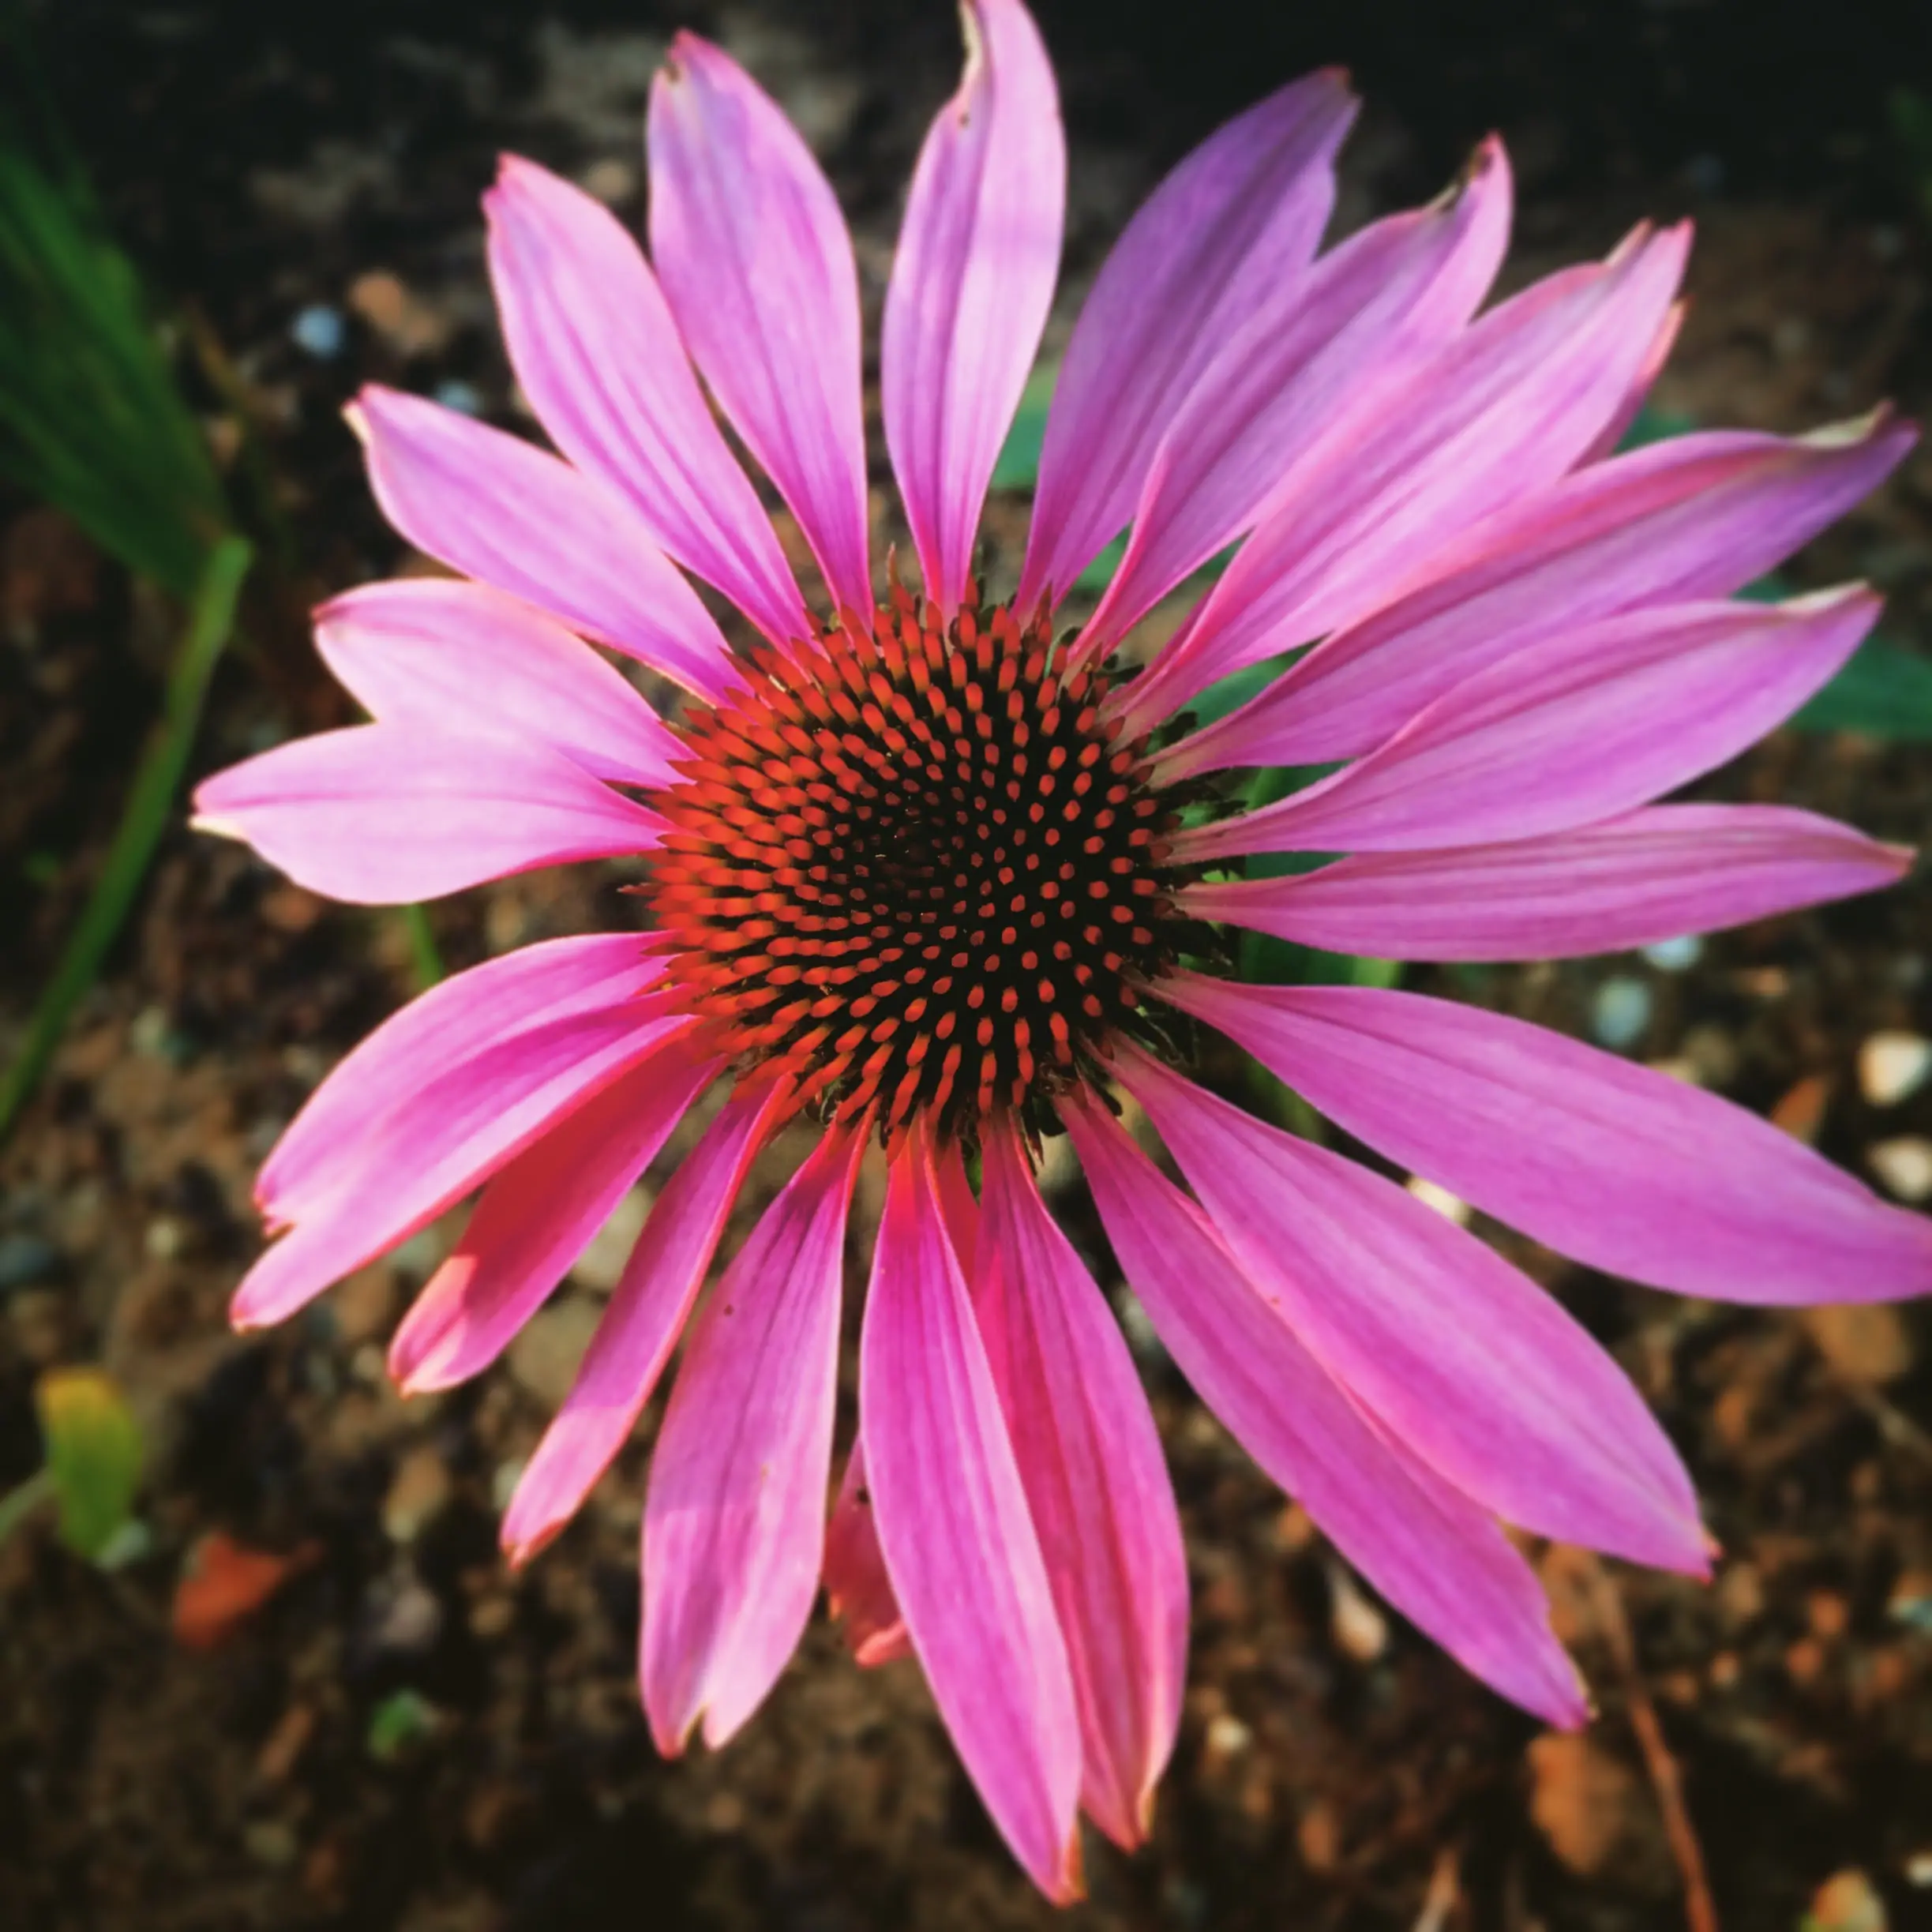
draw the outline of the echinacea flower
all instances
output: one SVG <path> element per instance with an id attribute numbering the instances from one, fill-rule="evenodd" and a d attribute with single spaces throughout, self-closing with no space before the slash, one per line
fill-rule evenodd
<path id="1" fill-rule="evenodd" d="M 1671 340 L 1686 234 L 1652 231 L 1484 309 L 1510 224 L 1510 175 L 1492 141 L 1453 193 L 1320 249 L 1352 100 L 1334 73 L 1283 88 L 1185 159 L 1120 238 L 1071 335 L 1047 427 L 1030 537 L 1012 596 L 989 598 L 974 556 L 981 507 L 1049 310 L 1060 247 L 1065 159 L 1052 71 L 1019 0 L 970 0 L 966 75 L 921 153 L 883 313 L 882 411 L 921 587 L 874 576 L 854 256 L 828 182 L 774 103 L 718 48 L 681 36 L 650 101 L 650 261 L 598 202 L 520 159 L 487 196 L 490 266 L 516 377 L 558 455 L 414 398 L 372 388 L 353 411 L 379 501 L 401 534 L 466 580 L 375 583 L 323 608 L 321 654 L 375 722 L 282 746 L 207 782 L 198 811 L 310 889 L 356 903 L 419 900 L 542 865 L 637 854 L 646 927 L 531 945 L 440 985 L 377 1029 L 317 1090 L 261 1173 L 271 1245 L 238 1292 L 238 1323 L 272 1322 L 476 1192 L 467 1229 L 407 1314 L 391 1357 L 405 1390 L 447 1387 L 494 1361 L 708 1088 L 730 1088 L 652 1208 L 571 1391 L 520 1477 L 503 1532 L 520 1559 L 556 1535 L 620 1449 L 681 1341 L 643 1507 L 641 1690 L 660 1746 L 728 1739 L 785 1668 L 822 1585 L 863 1661 L 911 1651 L 999 1829 L 1049 1895 L 1079 1889 L 1078 1813 L 1132 1845 L 1176 1735 L 1187 1619 L 1182 1538 L 1150 1409 L 1105 1300 L 1037 1191 L 1042 1141 L 1069 1136 L 1127 1281 L 1200 1397 L 1388 1600 L 1500 1692 L 1556 1724 L 1585 1712 L 1532 1567 L 1502 1525 L 1697 1574 L 1709 1553 L 1686 1472 L 1628 1380 L 1558 1304 L 1472 1235 L 1386 1179 L 1206 1091 L 1185 1071 L 1201 1028 L 1225 1034 L 1367 1146 L 1570 1256 L 1659 1288 L 1761 1304 L 1897 1297 L 1932 1286 L 1932 1228 L 1721 1099 L 1510 1019 L 1397 990 L 1237 981 L 1224 928 L 1417 961 L 1566 958 L 1710 929 L 1889 883 L 1908 855 L 1795 809 L 1653 801 L 1728 760 L 1830 678 L 1874 621 L 1858 587 L 1767 606 L 1732 595 L 1875 486 L 1912 441 L 1884 417 L 1799 439 L 1720 432 L 1611 454 Z M 889 1164 L 861 1332 L 857 1431 L 828 1518 L 847 1203 L 869 1143 Z M 734 1197 L 776 1128 L 804 1116 L 821 1135 L 698 1306 Z M 1156 604 L 1230 545 L 1233 560 L 1143 670 L 1116 655 Z M 713 405 L 796 520 L 826 587 L 809 603 Z M 1126 553 L 1086 624 L 1056 630 L 1063 593 L 1122 531 Z M 1332 765 L 1321 781 L 1244 812 L 1231 772 Z M 1248 702 L 1195 729 L 1210 685 L 1307 646 Z M 683 688 L 666 718 L 592 644 Z M 1187 1185 L 1169 1179 L 1123 1123 L 1115 1095 L 1138 1102 Z M 730 644 L 691 578 L 741 611 L 748 648 Z"/>

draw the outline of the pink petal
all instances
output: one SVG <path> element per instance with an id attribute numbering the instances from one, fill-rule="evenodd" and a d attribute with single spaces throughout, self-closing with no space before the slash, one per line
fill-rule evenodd
<path id="1" fill-rule="evenodd" d="M 1034 22 L 1019 0 L 964 0 L 966 65 L 958 91 L 931 125 L 913 177 L 885 305 L 880 354 L 885 433 L 928 597 L 948 613 L 961 603 L 970 576 L 980 508 L 1051 307 L 1060 251 L 1066 182 L 1065 148 L 1052 72 Z"/>
<path id="2" fill-rule="evenodd" d="M 1646 399 L 1674 349 L 1688 311 L 1688 300 L 1681 298 L 1672 303 L 1656 330 L 1621 401 L 1581 460 L 1583 464 L 1596 464 L 1614 454 L 1641 414 Z"/>
<path id="3" fill-rule="evenodd" d="M 1472 177 L 1454 201 L 1371 224 L 1323 257 L 1300 283 L 1301 300 L 1288 315 L 1266 306 L 1251 315 L 1226 342 L 1175 413 L 1135 505 L 1132 535 L 1120 568 L 1081 638 L 1080 651 L 1095 654 L 1112 644 L 1185 576 L 1256 523 L 1299 461 L 1340 439 L 1469 320 L 1500 261 L 1510 219 L 1510 178 L 1499 143 L 1482 149 Z"/>
<path id="4" fill-rule="evenodd" d="M 860 1406 L 877 1533 L 893 1587 L 941 1716 L 996 1826 L 1037 1885 L 1057 1902 L 1080 1891 L 1076 1815 L 1082 1777 L 1080 1729 L 1067 1654 L 1045 1568 L 990 1369 L 940 1210 L 930 1156 L 917 1133 L 892 1166 L 865 1315 L 861 1349 Z"/>
<path id="5" fill-rule="evenodd" d="M 501 1543 L 515 1563 L 525 1562 L 561 1530 L 630 1435 L 683 1329 L 747 1171 L 784 1103 L 784 1089 L 763 1082 L 738 1088 L 674 1172 L 656 1199 L 568 1395 L 520 1478 L 501 1525 Z"/>
<path id="6" fill-rule="evenodd" d="M 1566 958 L 1634 948 L 1682 934 L 1706 932 L 1895 884 L 1911 867 L 1911 849 L 1879 844 L 1851 828 L 1802 811 L 1774 807 L 1677 805 L 1653 807 L 1562 835 L 1489 846 L 1347 858 L 1302 876 L 1201 884 L 1181 893 L 1187 912 L 1330 951 L 1414 960 L 1510 960 Z"/>
<path id="7" fill-rule="evenodd" d="M 1225 1032 L 1321 1111 L 1378 1151 L 1567 1255 L 1653 1285 L 1709 1297 L 1765 1304 L 1893 1299 L 1932 1290 L 1932 1221 L 1889 1206 L 1795 1139 L 1736 1106 L 1693 1086 L 1513 1019 L 1422 996 L 1352 987 L 1247 987 L 1184 973 L 1161 981 L 1161 996 Z"/>
<path id="8" fill-rule="evenodd" d="M 970 1285 L 974 1281 L 981 1217 L 980 1202 L 975 1196 L 960 1146 L 955 1139 L 934 1151 L 933 1158 L 938 1195 L 950 1242 L 964 1277 Z"/>
<path id="9" fill-rule="evenodd" d="M 429 899 L 540 866 L 640 853 L 655 847 L 665 821 L 610 790 L 561 755 L 535 741 L 448 737 L 412 723 L 370 725 L 319 733 L 281 745 L 205 780 L 196 792 L 194 825 L 203 831 L 239 839 L 309 891 L 353 904 L 396 904 Z"/>
<path id="10" fill-rule="evenodd" d="M 792 508 L 838 604 L 864 616 L 872 610 L 857 275 L 850 238 L 831 188 L 805 144 L 775 103 L 727 54 L 691 33 L 681 32 L 653 82 L 647 124 L 651 249 L 665 295 L 690 354 L 739 435 Z"/>
<path id="11" fill-rule="evenodd" d="M 1315 648 L 1250 704 L 1185 740 L 1162 767 L 1172 776 L 1245 764 L 1318 763 L 1365 753 L 1462 679 L 1549 633 L 1641 606 L 1727 596 L 1772 568 L 1875 487 L 1913 446 L 1916 430 L 1879 416 L 1793 441 L 1738 431 L 1674 437 L 1577 472 L 1465 533 L 1448 568 L 1419 589 Z"/>
<path id="12" fill-rule="evenodd" d="M 674 1044 L 606 1088 L 496 1173 L 485 1187 L 460 1242 L 422 1289 L 392 1338 L 388 1367 L 403 1393 L 411 1395 L 456 1386 L 491 1364 L 548 1297 L 666 1142 L 687 1109 L 720 1069 L 718 1060 Z"/>
<path id="13" fill-rule="evenodd" d="M 294 1229 L 258 1259 L 236 1292 L 230 1313 L 238 1328 L 260 1327 L 283 1319 L 335 1281 L 413 1235 L 632 1067 L 663 1049 L 692 1023 L 649 997 L 546 1020 L 495 1040 L 370 1123 L 329 1171 L 329 1191 L 319 1195 Z"/>
<path id="14" fill-rule="evenodd" d="M 645 991 L 662 975 L 663 961 L 649 955 L 647 936 L 621 933 L 566 938 L 535 943 L 447 978 L 387 1019 L 328 1074 L 283 1133 L 259 1172 L 255 1200 L 271 1225 L 283 1226 L 307 1214 L 332 1191 L 329 1169 L 351 1153 L 370 1124 L 441 1076 L 472 1059 L 500 1037 L 568 1012 L 607 1007 Z"/>
<path id="15" fill-rule="evenodd" d="M 1259 1467 L 1300 1501 L 1342 1553 L 1390 1602 L 1469 1669 L 1506 1696 L 1555 1724 L 1574 1727 L 1588 1714 L 1576 1671 L 1550 1630 L 1546 1602 L 1533 1571 L 1486 1514 L 1374 1425 L 1328 1375 L 1249 1279 L 1197 1208 L 1165 1180 L 1100 1103 L 1076 1094 L 1064 1113 L 1121 1267 L 1182 1372 Z"/>
<path id="16" fill-rule="evenodd" d="M 985 1140 L 985 1225 L 973 1295 L 1067 1650 L 1083 1743 L 1082 1804 L 1108 1836 L 1129 1849 L 1146 1839 L 1154 1789 L 1173 1746 L 1185 1675 L 1189 1592 L 1180 1528 L 1158 1436 L 1127 1348 L 1097 1287 L 1038 1197 L 1026 1154 L 1010 1127 L 990 1131 Z"/>
<path id="17" fill-rule="evenodd" d="M 706 1744 L 722 1746 L 760 1704 L 797 1645 L 820 1584 L 835 1397 L 841 1290 L 847 1210 L 864 1136 L 829 1133 L 766 1212 L 695 1322 L 653 1457 L 643 1526 L 643 1600 L 639 1666 L 643 1698 L 658 1749 L 674 1756 L 702 1718 Z"/>
<path id="18" fill-rule="evenodd" d="M 1307 790 L 1258 812 L 1180 835 L 1174 850 L 1184 862 L 1257 850 L 1356 851 L 1435 850 L 1564 831 L 1623 814 L 1724 763 L 1795 711 L 1842 666 L 1878 618 L 1879 600 L 1855 587 L 1776 605 L 1699 604 L 1630 612 L 1526 647 L 1455 686 L 1375 752 Z"/>
<path id="19" fill-rule="evenodd" d="M 831 1613 L 840 1620 L 856 1663 L 868 1668 L 910 1653 L 910 1641 L 879 1546 L 865 1473 L 862 1431 L 855 1434 L 828 1527 L 825 1568 L 826 1589 Z M 940 1210 L 963 1279 L 972 1280 L 981 1215 L 958 1142 L 952 1140 L 935 1153 L 934 1165 Z"/>
<path id="20" fill-rule="evenodd" d="M 880 1550 L 865 1477 L 862 1436 L 855 1437 L 827 1527 L 824 1562 L 824 1583 L 831 1614 L 840 1622 L 855 1662 L 868 1669 L 910 1653 L 910 1641 Z"/>
<path id="21" fill-rule="evenodd" d="M 546 452 L 429 400 L 370 385 L 348 413 L 364 444 L 372 486 L 385 517 L 411 543 L 456 570 L 522 598 L 714 701 L 734 685 L 728 645 L 695 591 L 657 549 L 649 529 L 627 501 Z"/>
<path id="22" fill-rule="evenodd" d="M 1671 1446 L 1620 1369 L 1552 1298 L 1468 1232 L 1390 1182 L 1339 1156 L 1270 1127 L 1128 1048 L 1121 1067 L 1226 1244 L 1310 1351 L 1378 1424 L 1483 1506 L 1525 1529 L 1664 1567 L 1705 1574 L 1708 1551 L 1690 1483 Z"/>
<path id="23" fill-rule="evenodd" d="M 332 599 L 317 612 L 317 647 L 333 674 L 380 722 L 417 726 L 441 735 L 467 737 L 471 732 L 531 738 L 569 759 L 595 778 L 646 788 L 675 782 L 670 760 L 682 756 L 680 742 L 625 679 L 588 645 L 530 606 L 477 583 L 449 580 L 418 579 L 366 584 Z"/>
<path id="24" fill-rule="evenodd" d="M 530 161 L 505 156 L 497 186 L 486 197 L 491 276 L 510 356 L 520 383 L 548 433 L 573 464 L 631 501 L 658 549 L 729 597 L 768 636 L 782 645 L 812 634 L 800 592 L 757 494 L 730 451 L 702 395 L 662 294 L 640 248 L 616 217 L 592 197 Z"/>
<path id="25" fill-rule="evenodd" d="M 1482 317 L 1382 396 L 1375 409 L 1286 475 L 1270 499 L 1267 516 L 1211 591 L 1184 639 L 1163 651 L 1146 690 L 1131 693 L 1135 717 L 1157 719 L 1219 679 L 1375 610 L 1405 585 L 1433 574 L 1432 562 L 1469 525 L 1555 482 L 1580 460 L 1622 400 L 1680 279 L 1689 234 L 1680 229 L 1626 247 L 1606 265 L 1569 269 L 1534 285 Z"/>
<path id="26" fill-rule="evenodd" d="M 1029 612 L 1049 589 L 1057 599 L 1130 519 L 1160 443 L 1183 403 L 1224 343 L 1259 313 L 1288 316 L 1296 306 L 1334 200 L 1334 156 L 1356 111 L 1342 73 L 1332 69 L 1289 84 L 1228 123 L 1184 159 L 1135 216 L 1102 265 L 1067 347 L 1048 419 L 1029 542 L 1015 607 Z"/>

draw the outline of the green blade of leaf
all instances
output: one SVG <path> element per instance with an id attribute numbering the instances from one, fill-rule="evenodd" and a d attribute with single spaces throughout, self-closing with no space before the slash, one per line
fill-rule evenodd
<path id="1" fill-rule="evenodd" d="M 222 487 L 201 426 L 178 392 L 132 265 L 114 246 L 38 80 L 17 16 L 9 16 L 0 92 L 0 473 L 74 518 L 103 548 L 185 599 L 192 594 L 207 550 L 228 523 Z"/>
<path id="2" fill-rule="evenodd" d="M 162 715 L 149 737 L 99 877 L 29 1020 L 22 1045 L 0 1082 L 0 1135 L 4 1135 L 43 1070 L 73 1008 L 94 978 L 131 906 L 165 829 L 188 759 L 213 668 L 233 629 L 237 600 L 253 554 L 246 539 L 231 536 L 219 542 L 210 556 L 189 614 L 187 632 L 169 677 Z"/>

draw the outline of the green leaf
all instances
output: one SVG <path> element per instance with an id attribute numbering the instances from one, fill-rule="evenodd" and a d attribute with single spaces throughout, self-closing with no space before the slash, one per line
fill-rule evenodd
<path id="1" fill-rule="evenodd" d="M 400 907 L 400 915 L 407 943 L 417 992 L 426 992 L 445 978 L 446 970 L 426 908 L 418 903 Z"/>
<path id="2" fill-rule="evenodd" d="M 115 1382 L 103 1372 L 89 1367 L 49 1370 L 40 1377 L 34 1390 L 47 1464 L 58 1503 L 60 1536 L 67 1546 L 90 1559 L 99 1557 L 126 1525 L 141 1476 L 144 1453 L 138 1430 Z"/>
<path id="3" fill-rule="evenodd" d="M 1000 490 L 1029 489 L 1037 482 L 1050 402 L 1059 374 L 1058 362 L 1043 362 L 1036 366 L 1027 379 L 1016 414 L 996 463 L 990 487 Z"/>
<path id="4" fill-rule="evenodd" d="M 1697 426 L 1694 418 L 1677 413 L 1660 410 L 1645 402 L 1625 432 L 1617 448 L 1626 452 L 1694 432 Z"/>
<path id="5" fill-rule="evenodd" d="M 5 1134 L 50 1058 L 71 1011 L 94 979 L 132 904 L 171 815 L 214 666 L 232 631 L 236 602 L 253 555 L 249 544 L 237 536 L 220 542 L 208 558 L 184 640 L 171 672 L 162 713 L 143 754 L 98 880 L 30 1018 L 22 1045 L 0 1081 L 0 1136 Z"/>
<path id="6" fill-rule="evenodd" d="M 393 1761 L 413 1744 L 433 1734 L 440 1722 L 439 1713 L 418 1691 L 405 1687 L 392 1693 L 376 1706 L 370 1716 L 366 1740 L 370 1754 L 379 1761 Z"/>
<path id="7" fill-rule="evenodd" d="M 1805 729 L 1851 730 L 1894 741 L 1932 742 L 1932 659 L 1882 637 L 1874 636 L 1863 644 L 1836 678 L 1796 715 L 1791 722 Z"/>

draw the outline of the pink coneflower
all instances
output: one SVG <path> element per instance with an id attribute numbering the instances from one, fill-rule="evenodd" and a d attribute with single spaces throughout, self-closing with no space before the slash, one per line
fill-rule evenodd
<path id="1" fill-rule="evenodd" d="M 1752 1303 L 1899 1297 L 1932 1285 L 1932 1230 L 1759 1120 L 1711 1096 L 1511 1019 L 1400 991 L 1242 985 L 1224 973 L 1226 925 L 1415 961 L 1566 958 L 1709 929 L 1889 883 L 1908 855 L 1797 810 L 1649 802 L 1725 762 L 1819 688 L 1869 629 L 1876 602 L 1855 587 L 1774 606 L 1727 600 L 1881 480 L 1912 438 L 1881 418 L 1797 441 L 1724 432 L 1609 455 L 1671 341 L 1686 234 L 1651 231 L 1484 310 L 1510 215 L 1503 152 L 1488 142 L 1454 193 L 1319 249 L 1352 100 L 1334 73 L 1282 88 L 1184 160 L 1127 229 L 1095 283 L 1064 357 L 1016 593 L 990 598 L 973 559 L 980 508 L 1049 309 L 1060 246 L 1064 156 L 1052 71 L 1019 0 L 971 0 L 966 76 L 921 154 L 883 311 L 883 415 L 922 588 L 878 590 L 868 535 L 858 287 L 850 242 L 825 177 L 771 101 L 717 48 L 682 36 L 652 89 L 649 264 L 607 211 L 535 165 L 512 159 L 487 199 L 492 273 L 519 381 L 561 456 L 403 394 L 370 389 L 354 411 L 380 503 L 403 536 L 469 580 L 372 584 L 324 607 L 321 651 L 376 722 L 283 746 L 207 782 L 199 812 L 313 890 L 358 903 L 417 900 L 544 864 L 643 854 L 648 928 L 534 944 L 442 984 L 381 1026 L 322 1084 L 267 1161 L 257 1197 L 276 1240 L 238 1290 L 238 1323 L 275 1322 L 480 1188 L 466 1232 L 403 1322 L 391 1364 L 406 1390 L 446 1387 L 493 1362 L 708 1087 L 730 1090 L 656 1201 L 569 1395 L 523 1473 L 503 1532 L 519 1559 L 557 1533 L 622 1445 L 682 1339 L 644 1505 L 641 1686 L 660 1746 L 725 1741 L 771 1690 L 823 1587 L 864 1661 L 911 1650 L 993 1818 L 1030 1874 L 1056 1899 L 1079 1890 L 1078 1812 L 1131 1846 L 1175 1738 L 1187 1590 L 1179 1523 L 1147 1403 L 1102 1293 L 1041 1200 L 1034 1164 L 1047 1136 L 1069 1135 L 1127 1280 L 1199 1395 L 1388 1600 L 1506 1696 L 1559 1724 L 1586 1709 L 1531 1566 L 1501 1525 L 1699 1574 L 1709 1548 L 1681 1461 L 1617 1366 L 1532 1281 L 1398 1185 L 1204 1091 L 1184 1071 L 1199 1028 L 1225 1034 L 1364 1144 L 1569 1255 L 1656 1286 Z M 860 1335 L 859 1427 L 828 1521 L 842 1275 L 855 1168 L 876 1141 L 890 1166 Z M 777 1127 L 804 1115 L 822 1136 L 692 1314 L 746 1170 Z M 1144 672 L 1113 655 L 1157 601 L 1232 543 L 1235 558 Z M 808 606 L 712 403 L 797 520 L 827 591 Z M 1197 730 L 1188 707 L 1228 674 L 1312 643 L 1260 696 Z M 1061 595 L 1123 529 L 1126 556 L 1085 626 L 1056 632 Z M 1315 763 L 1333 775 L 1244 815 L 1226 773 Z M 665 719 L 585 638 L 684 688 Z M 1167 1177 L 1116 1116 L 1116 1094 L 1139 1103 L 1191 1192 Z M 685 574 L 729 598 L 761 641 L 734 650 Z M 1332 859 L 1286 876 L 1251 859 L 1286 852 Z"/>

